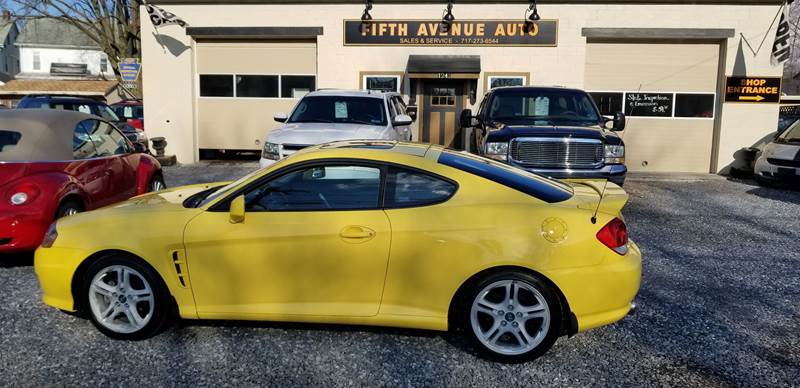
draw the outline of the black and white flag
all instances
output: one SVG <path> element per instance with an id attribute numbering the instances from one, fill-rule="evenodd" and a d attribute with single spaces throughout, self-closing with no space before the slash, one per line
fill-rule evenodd
<path id="1" fill-rule="evenodd" d="M 784 4 L 779 24 L 778 25 L 771 55 L 771 62 L 772 66 L 777 66 L 787 61 L 790 57 L 791 52 L 792 28 L 788 20 L 790 13 L 792 4 L 794 0 L 786 0 Z"/>
<path id="2" fill-rule="evenodd" d="M 171 25 L 176 24 L 182 27 L 186 27 L 187 23 L 176 15 L 157 6 L 152 5 L 145 3 L 143 3 L 145 6 L 151 21 L 156 28 L 167 25 Z"/>

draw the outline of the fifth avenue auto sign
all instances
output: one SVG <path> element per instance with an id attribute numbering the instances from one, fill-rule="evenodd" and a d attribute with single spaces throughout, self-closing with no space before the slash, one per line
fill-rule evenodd
<path id="1" fill-rule="evenodd" d="M 727 77 L 725 92 L 725 102 L 769 103 L 778 103 L 780 100 L 781 77 Z"/>

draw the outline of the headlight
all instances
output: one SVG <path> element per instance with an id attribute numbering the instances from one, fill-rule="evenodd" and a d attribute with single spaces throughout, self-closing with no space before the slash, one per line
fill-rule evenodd
<path id="1" fill-rule="evenodd" d="M 484 156 L 493 159 L 503 161 L 507 161 L 508 147 L 508 142 L 486 142 L 484 150 Z"/>
<path id="2" fill-rule="evenodd" d="M 27 202 L 28 200 L 28 196 L 26 193 L 22 192 L 17 192 L 11 196 L 10 201 L 13 205 L 21 205 Z"/>
<path id="3" fill-rule="evenodd" d="M 625 164 L 625 147 L 622 145 L 605 145 L 604 150 L 604 160 L 606 164 Z"/>
<path id="4" fill-rule="evenodd" d="M 56 228 L 56 222 L 53 222 L 48 229 L 44 236 L 41 246 L 44 248 L 51 248 L 56 239 L 58 235 Z"/>
<path id="5" fill-rule="evenodd" d="M 262 158 L 266 159 L 277 160 L 280 158 L 279 151 L 281 145 L 274 143 L 265 142 L 262 152 Z"/>

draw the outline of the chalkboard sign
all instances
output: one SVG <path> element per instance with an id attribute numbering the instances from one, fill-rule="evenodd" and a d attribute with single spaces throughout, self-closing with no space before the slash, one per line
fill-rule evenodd
<path id="1" fill-rule="evenodd" d="M 672 117 L 673 94 L 669 93 L 649 93 L 627 92 L 625 98 L 625 115 L 630 116 L 661 117 Z"/>

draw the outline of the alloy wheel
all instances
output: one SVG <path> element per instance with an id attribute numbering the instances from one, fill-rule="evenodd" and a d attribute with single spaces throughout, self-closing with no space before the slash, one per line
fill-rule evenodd
<path id="1" fill-rule="evenodd" d="M 116 333 L 133 333 L 143 329 L 151 319 L 154 311 L 154 295 L 151 287 L 143 276 L 132 268 L 122 265 L 113 265 L 98 272 L 91 281 L 88 292 L 88 296 L 91 312 L 98 324 Z"/>
<path id="2" fill-rule="evenodd" d="M 547 335 L 550 325 L 550 309 L 542 293 L 529 283 L 518 280 L 501 280 L 488 285 L 479 292 L 473 301 L 470 313 L 471 328 L 482 345 L 495 353 L 511 356 L 525 354 L 540 345 Z"/>

